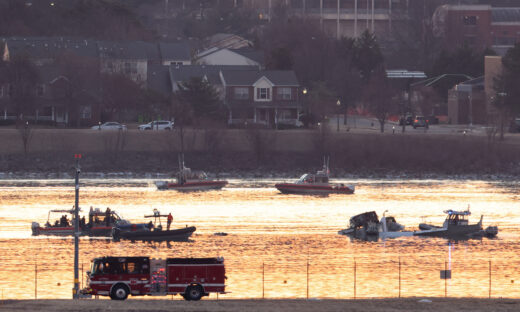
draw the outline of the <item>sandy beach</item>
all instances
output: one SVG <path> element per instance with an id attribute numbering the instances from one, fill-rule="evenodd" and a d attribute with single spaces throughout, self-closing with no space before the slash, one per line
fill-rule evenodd
<path id="1" fill-rule="evenodd" d="M 442 311 L 446 312 L 453 311 L 520 311 L 520 299 L 484 299 L 462 298 L 408 298 L 406 299 L 341 300 L 321 300 L 317 299 L 303 300 L 204 300 L 197 302 L 189 302 L 181 300 L 128 300 L 120 302 L 105 300 L 7 300 L 0 303 L 0 311 L 79 311 L 83 312 L 98 311 L 223 311 L 229 312 L 237 311 L 296 311 L 300 312 L 309 311 L 361 311 L 365 312 L 372 311 Z"/>

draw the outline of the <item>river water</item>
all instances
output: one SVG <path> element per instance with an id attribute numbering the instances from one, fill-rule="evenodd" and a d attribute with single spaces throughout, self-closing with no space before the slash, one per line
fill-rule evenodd
<path id="1" fill-rule="evenodd" d="M 181 257 L 225 257 L 228 293 L 219 298 L 353 298 L 428 296 L 520 297 L 520 243 L 520 212 L 518 201 L 520 183 L 508 181 L 446 180 L 360 180 L 338 181 L 357 184 L 355 195 L 333 195 L 326 197 L 282 195 L 272 186 L 277 180 L 233 180 L 224 190 L 199 193 L 180 193 L 173 191 L 157 191 L 150 180 L 124 179 L 118 180 L 82 179 L 79 204 L 85 212 L 91 206 L 115 210 L 126 219 L 139 222 L 155 208 L 164 213 L 172 212 L 175 226 L 195 225 L 197 230 L 189 242 L 149 243 L 80 238 L 80 262 L 86 272 L 91 258 L 108 255 L 120 256 Z M 31 221 L 46 223 L 49 209 L 70 209 L 74 202 L 73 180 L 0 180 L 0 294 L 3 299 L 26 298 L 70 298 L 73 281 L 73 238 L 31 237 Z M 465 210 L 469 204 L 471 210 L 470 223 L 475 223 L 484 214 L 484 227 L 498 224 L 499 232 L 497 239 L 476 239 L 453 242 L 438 238 L 406 237 L 373 242 L 354 240 L 336 233 L 346 227 L 350 216 L 374 209 L 380 216 L 386 210 L 402 224 L 412 229 L 425 220 L 441 225 L 444 219 L 443 209 Z M 452 269 L 452 279 L 440 279 L 440 270 Z M 228 236 L 215 236 L 216 232 L 226 232 Z"/>

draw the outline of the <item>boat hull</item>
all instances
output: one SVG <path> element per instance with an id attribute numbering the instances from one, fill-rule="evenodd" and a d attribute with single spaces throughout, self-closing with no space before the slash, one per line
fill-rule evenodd
<path id="1" fill-rule="evenodd" d="M 414 236 L 438 237 L 449 238 L 465 238 L 481 231 L 482 231 L 482 227 L 480 223 L 475 224 L 462 226 L 450 226 L 447 228 L 433 228 L 430 230 L 425 230 L 414 232 Z"/>
<path id="2" fill-rule="evenodd" d="M 279 183 L 274 185 L 281 193 L 288 194 L 298 194 L 317 195 L 340 194 L 353 194 L 355 189 L 351 186 L 338 186 L 322 185 L 324 186 L 316 185 L 311 185 L 288 183 Z"/>
<path id="3" fill-rule="evenodd" d="M 220 180 L 218 181 L 209 181 L 191 182 L 187 182 L 183 184 L 167 182 L 165 181 L 160 181 L 156 182 L 156 185 L 159 190 L 163 190 L 190 191 L 199 191 L 218 190 L 223 188 L 229 182 Z"/>
<path id="4" fill-rule="evenodd" d="M 74 227 L 32 227 L 33 236 L 74 236 Z M 102 237 L 111 237 L 112 227 L 108 226 L 104 227 L 95 227 L 88 229 L 80 230 L 81 236 Z"/>
<path id="5" fill-rule="evenodd" d="M 155 230 L 151 231 L 147 230 L 127 231 L 121 231 L 117 228 L 114 228 L 113 235 L 114 240 L 118 240 L 123 239 L 134 241 L 185 241 L 195 232 L 196 228 L 192 226 L 184 228 L 171 230 Z"/>

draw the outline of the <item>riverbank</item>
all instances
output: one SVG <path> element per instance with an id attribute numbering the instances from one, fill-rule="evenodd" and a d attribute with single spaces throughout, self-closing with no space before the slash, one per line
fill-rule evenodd
<path id="1" fill-rule="evenodd" d="M 408 176 L 421 178 L 430 175 L 520 175 L 520 137 L 510 136 L 502 143 L 481 135 L 451 135 L 371 133 L 332 132 L 307 130 L 276 131 L 270 130 L 191 130 L 184 135 L 184 147 L 186 166 L 215 174 L 234 177 L 253 176 L 297 176 L 321 168 L 323 155 L 330 155 L 331 177 L 355 176 L 361 178 L 393 176 Z M 104 173 L 130 173 L 140 176 L 164 174 L 169 175 L 178 170 L 177 156 L 181 150 L 178 132 L 143 132 L 135 131 L 99 132 L 91 130 L 36 129 L 31 132 L 24 147 L 23 135 L 17 129 L 5 129 L 0 132 L 0 178 L 28 173 L 58 175 L 69 173 L 74 162 L 73 155 L 80 153 L 84 156 L 81 161 L 83 172 Z"/>
<path id="2" fill-rule="evenodd" d="M 257 300 L 202 300 L 198 302 L 191 302 L 180 300 L 130 300 L 119 302 L 104 300 L 11 300 L 3 301 L 0 305 L 0 311 L 79 311 L 83 312 L 104 311 L 222 311 L 230 312 L 257 311 L 281 311 L 288 312 L 293 311 L 297 312 L 314 311 L 362 311 L 367 312 L 372 311 L 376 312 L 385 311 L 441 311 L 446 312 L 463 310 L 476 312 L 483 311 L 518 311 L 520 307 L 520 300 L 514 299 L 432 298 L 427 299 L 415 298 L 407 299 L 383 299 L 361 300 Z"/>

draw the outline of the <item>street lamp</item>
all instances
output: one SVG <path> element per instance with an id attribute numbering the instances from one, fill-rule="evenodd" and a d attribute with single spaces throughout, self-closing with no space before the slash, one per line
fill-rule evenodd
<path id="1" fill-rule="evenodd" d="M 336 114 L 337 124 L 337 132 L 339 132 L 339 114 Z M 341 107 L 341 103 L 339 99 L 338 99 L 336 103 L 336 104 L 338 108 L 338 112 L 339 110 L 340 105 Z"/>

